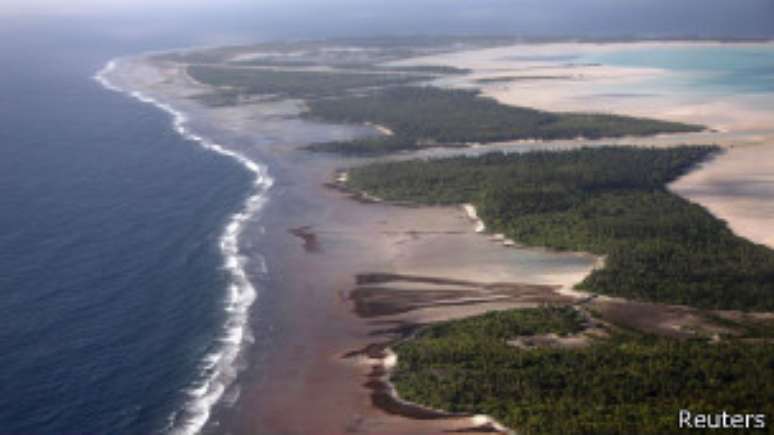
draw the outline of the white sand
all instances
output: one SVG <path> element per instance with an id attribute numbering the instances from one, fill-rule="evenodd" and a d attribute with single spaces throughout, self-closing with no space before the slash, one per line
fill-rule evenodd
<path id="1" fill-rule="evenodd" d="M 479 233 L 484 232 L 486 228 L 484 223 L 478 216 L 476 208 L 471 204 L 464 204 L 463 207 L 468 217 L 475 222 L 474 232 Z"/>

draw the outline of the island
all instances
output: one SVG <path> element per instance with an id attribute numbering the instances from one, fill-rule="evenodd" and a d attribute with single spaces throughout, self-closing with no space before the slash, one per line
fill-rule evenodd
<path id="1" fill-rule="evenodd" d="M 218 430 L 231 432 L 420 434 L 462 432 L 601 434 L 675 432 L 683 411 L 696 414 L 720 411 L 743 417 L 753 412 L 774 415 L 774 250 L 744 238 L 706 208 L 671 191 L 671 184 L 724 155 L 729 148 L 687 139 L 712 136 L 713 127 L 664 117 L 634 116 L 599 110 L 556 110 L 505 103 L 478 87 L 527 82 L 549 87 L 556 81 L 579 80 L 578 67 L 618 77 L 598 64 L 566 65 L 567 71 L 489 71 L 477 76 L 473 68 L 426 61 L 442 56 L 504 48 L 526 52 L 549 42 L 487 37 L 406 37 L 277 42 L 156 54 L 120 61 L 110 81 L 171 110 L 177 129 L 190 124 L 195 139 L 247 165 L 260 177 L 275 177 L 265 211 L 248 226 L 241 242 L 250 278 L 272 276 L 258 300 L 252 324 L 279 331 L 276 347 L 265 357 L 245 356 L 251 364 L 237 405 L 217 408 Z M 641 145 L 666 137 L 680 137 L 681 145 Z M 266 323 L 264 305 L 279 314 Z"/>

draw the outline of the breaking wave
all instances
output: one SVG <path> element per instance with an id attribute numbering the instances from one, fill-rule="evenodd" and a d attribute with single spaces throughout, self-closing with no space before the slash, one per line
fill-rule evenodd
<path id="1" fill-rule="evenodd" d="M 165 432 L 177 435 L 191 435 L 200 432 L 209 419 L 213 407 L 233 384 L 239 371 L 238 358 L 243 346 L 253 340 L 249 328 L 249 312 L 257 296 L 256 289 L 249 279 L 245 268 L 246 258 L 240 253 L 239 238 L 245 226 L 265 205 L 273 180 L 267 172 L 266 167 L 239 153 L 226 148 L 190 131 L 186 126 L 188 119 L 184 114 L 171 106 L 139 92 L 122 89 L 109 81 L 107 76 L 117 68 L 117 60 L 111 60 L 93 78 L 106 89 L 126 94 L 142 102 L 155 106 L 171 115 L 174 130 L 184 138 L 195 142 L 209 150 L 233 158 L 254 175 L 253 189 L 239 211 L 229 217 L 228 221 L 219 238 L 219 246 L 223 259 L 223 266 L 230 276 L 230 280 L 222 307 L 226 315 L 226 320 L 214 350 L 207 354 L 200 363 L 200 379 L 185 391 L 186 399 L 183 407 L 169 417 L 169 424 Z M 265 264 L 264 258 L 258 258 L 259 264 Z"/>

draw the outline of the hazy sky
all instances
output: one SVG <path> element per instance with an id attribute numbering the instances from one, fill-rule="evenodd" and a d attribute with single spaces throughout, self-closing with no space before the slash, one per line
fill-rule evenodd
<path id="1" fill-rule="evenodd" d="M 144 9 L 199 8 L 212 7 L 214 3 L 224 7 L 232 7 L 239 4 L 261 3 L 261 1 L 253 2 L 241 0 L 111 0 L 3 0 L 0 6 L 0 13 L 7 15 L 32 14 L 55 14 L 62 15 L 85 14 L 101 14 L 113 12 Z"/>
<path id="2" fill-rule="evenodd" d="M 197 44 L 216 44 L 261 39 L 325 37 L 400 34 L 511 34 L 529 36 L 688 36 L 774 36 L 774 0 L 151 0 L 0 0 L 0 35 L 28 20 L 49 20 L 46 25 L 73 24 L 94 27 L 117 39 L 170 38 Z"/>

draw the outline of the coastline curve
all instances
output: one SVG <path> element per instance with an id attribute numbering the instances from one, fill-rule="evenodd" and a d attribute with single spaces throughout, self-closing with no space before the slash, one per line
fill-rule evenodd
<path id="1" fill-rule="evenodd" d="M 251 190 L 239 209 L 229 217 L 218 240 L 218 246 L 223 260 L 222 267 L 230 277 L 222 306 L 226 316 L 214 350 L 209 352 L 199 364 L 200 378 L 184 391 L 185 395 L 183 406 L 168 417 L 168 424 L 162 432 L 178 435 L 191 435 L 199 433 L 208 422 L 213 408 L 233 385 L 240 370 L 238 358 L 245 345 L 253 341 L 249 325 L 250 310 L 258 295 L 257 290 L 248 277 L 245 257 L 240 250 L 240 237 L 246 224 L 255 218 L 268 202 L 268 193 L 274 182 L 266 167 L 242 154 L 231 150 L 191 131 L 187 126 L 188 116 L 166 103 L 161 102 L 138 91 L 123 89 L 109 81 L 108 76 L 119 67 L 120 58 L 110 60 L 92 78 L 107 90 L 123 94 L 159 109 L 171 117 L 172 127 L 183 139 L 196 143 L 205 149 L 234 159 L 254 176 Z"/>

